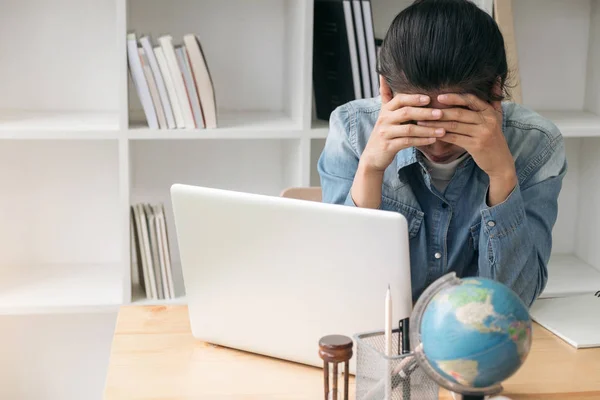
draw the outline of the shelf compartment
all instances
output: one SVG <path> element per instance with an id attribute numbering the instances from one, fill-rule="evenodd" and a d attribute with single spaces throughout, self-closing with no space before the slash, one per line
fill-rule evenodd
<path id="1" fill-rule="evenodd" d="M 0 315 L 15 314 L 33 314 L 94 311 L 116 309 L 123 301 L 122 265 L 116 264 L 105 264 L 93 265 L 29 265 L 25 266 L 15 265 L 2 267 L 2 280 L 0 284 Z"/>
<path id="2" fill-rule="evenodd" d="M 2 92 L 0 99 L 0 131 L 13 130 L 42 130 L 61 131 L 84 130 L 118 130 L 119 63 L 117 35 L 117 0 L 54 0 L 49 2 L 38 0 L 8 0 L 2 2 L 2 12 L 0 16 L 0 50 L 5 56 L 0 64 L 0 85 Z"/>
<path id="3" fill-rule="evenodd" d="M 599 7 L 600 3 L 596 0 L 532 0 L 513 2 L 514 22 L 518 56 L 518 66 L 522 87 L 524 105 L 535 110 L 554 110 L 582 112 L 591 111 L 599 113 L 598 104 L 593 104 L 591 97 L 598 91 L 597 72 L 599 67 L 597 54 L 600 44 Z M 589 116 L 578 114 L 587 120 Z M 518 67 L 513 65 L 512 70 Z"/>
<path id="4" fill-rule="evenodd" d="M 208 0 L 204 1 L 186 0 L 128 0 L 127 31 L 136 33 L 138 39 L 144 35 L 149 35 L 153 46 L 157 46 L 159 37 L 166 34 L 171 35 L 175 46 L 183 44 L 183 35 L 196 34 L 200 43 L 213 81 L 218 113 L 217 126 L 224 129 L 251 129 L 284 130 L 301 128 L 306 114 L 309 110 L 305 100 L 309 98 L 310 80 L 310 67 L 307 44 L 312 34 L 308 20 L 310 13 L 310 2 L 290 0 L 265 0 L 258 2 L 249 2 L 245 0 Z M 143 126 L 147 125 L 136 89 L 130 76 L 128 82 L 129 125 L 136 130 L 139 126 L 140 114 Z"/>
<path id="5" fill-rule="evenodd" d="M 87 265 L 114 265 L 122 261 L 122 234 L 120 229 L 118 140 L 60 140 L 13 140 L 3 142 L 0 148 L 0 184 L 7 196 L 0 196 L 0 241 L 2 245 L 0 256 L 0 287 L 0 308 L 15 308 L 39 305 L 58 306 L 78 305 L 77 295 L 90 291 L 90 298 L 98 298 L 98 304 L 111 304 L 113 297 L 110 293 L 106 295 L 109 300 L 96 293 L 93 287 L 95 280 L 102 287 L 113 286 L 112 280 L 102 283 L 103 270 L 110 275 L 111 268 L 86 269 Z M 73 280 L 67 275 L 70 270 L 74 275 Z M 27 296 L 32 296 L 29 304 Z M 87 302 L 85 295 L 81 301 Z M 65 267 L 71 265 L 80 267 Z"/>
<path id="6" fill-rule="evenodd" d="M 167 219 L 167 227 L 173 265 L 180 262 L 171 205 L 170 189 L 173 184 L 178 183 L 278 196 L 285 187 L 300 186 L 302 181 L 302 172 L 299 159 L 302 149 L 301 140 L 260 139 L 262 140 L 212 140 L 208 141 L 188 140 L 167 141 L 159 140 L 142 140 L 132 141 L 130 145 L 131 161 L 131 204 L 146 202 L 154 204 L 163 203 Z"/>

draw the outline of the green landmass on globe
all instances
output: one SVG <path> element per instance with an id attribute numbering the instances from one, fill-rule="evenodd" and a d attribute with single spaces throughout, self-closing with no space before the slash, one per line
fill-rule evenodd
<path id="1" fill-rule="evenodd" d="M 519 369 L 529 353 L 531 342 L 531 321 L 528 310 L 516 294 L 506 286 L 493 280 L 481 278 L 460 279 L 460 284 L 443 287 L 432 299 L 423 313 L 421 324 L 421 340 L 425 356 L 433 368 L 445 379 L 469 388 L 485 388 L 501 383 Z"/>

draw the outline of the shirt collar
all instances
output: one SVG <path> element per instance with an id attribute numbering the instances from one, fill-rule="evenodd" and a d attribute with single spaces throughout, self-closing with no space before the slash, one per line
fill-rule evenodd
<path id="1" fill-rule="evenodd" d="M 410 165 L 415 163 L 418 161 L 417 156 L 417 150 L 415 147 L 411 147 L 402 150 L 396 154 L 395 158 L 396 168 L 398 172 L 403 168 Z"/>

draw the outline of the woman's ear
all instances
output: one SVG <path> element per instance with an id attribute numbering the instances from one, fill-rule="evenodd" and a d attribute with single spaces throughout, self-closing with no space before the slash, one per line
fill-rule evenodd
<path id="1" fill-rule="evenodd" d="M 498 77 L 492 89 L 492 92 L 495 97 L 502 97 L 502 82 L 500 77 Z M 492 101 L 491 103 L 493 107 L 496 111 L 501 112 L 502 110 L 501 101 Z"/>
<path id="2" fill-rule="evenodd" d="M 382 104 L 385 104 L 389 102 L 393 98 L 393 94 L 387 82 L 384 77 L 380 75 L 380 90 L 381 100 Z"/>

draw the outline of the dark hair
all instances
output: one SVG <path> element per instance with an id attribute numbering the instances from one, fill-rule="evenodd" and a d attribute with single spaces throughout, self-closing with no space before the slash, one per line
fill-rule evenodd
<path id="1" fill-rule="evenodd" d="M 395 17 L 383 41 L 379 54 L 378 73 L 383 76 L 394 93 L 437 92 L 444 90 L 457 90 L 463 93 L 473 94 L 488 102 L 502 100 L 507 96 L 506 92 L 508 69 L 504 40 L 497 24 L 491 16 L 469 0 L 417 0 Z M 494 93 L 494 86 L 499 80 L 501 91 Z"/>

